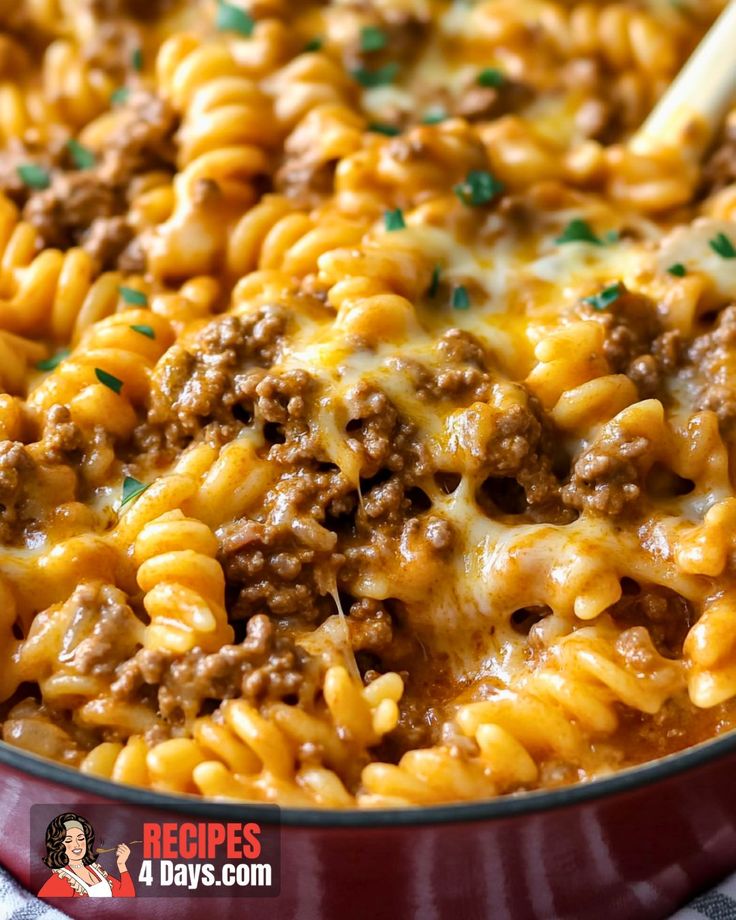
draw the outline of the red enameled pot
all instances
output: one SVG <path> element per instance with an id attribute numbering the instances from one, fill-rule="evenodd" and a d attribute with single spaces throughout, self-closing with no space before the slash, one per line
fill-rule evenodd
<path id="1" fill-rule="evenodd" d="M 276 899 L 166 898 L 107 901 L 92 908 L 89 899 L 66 899 L 56 904 L 74 917 L 104 916 L 160 920 L 210 917 L 295 918 L 310 920 L 400 920 L 556 918 L 631 920 L 665 917 L 695 893 L 736 868 L 736 732 L 678 754 L 584 785 L 481 802 L 421 809 L 341 812 L 283 809 L 281 895 Z M 0 744 L 0 862 L 24 884 L 29 885 L 29 805 L 56 801 L 72 807 L 86 803 L 140 804 L 161 821 L 171 816 L 241 821 L 247 812 L 236 804 L 215 803 L 122 787 L 78 773 Z M 258 806 L 248 806 L 247 818 L 258 817 Z"/>

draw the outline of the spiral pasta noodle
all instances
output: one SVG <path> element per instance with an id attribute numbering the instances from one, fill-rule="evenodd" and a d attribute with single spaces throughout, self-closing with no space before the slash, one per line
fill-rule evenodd
<path id="1" fill-rule="evenodd" d="M 228 625 L 224 604 L 224 575 L 214 556 L 218 547 L 212 532 L 201 522 L 185 518 L 181 512 L 172 511 L 148 523 L 137 537 L 134 553 L 138 571 L 138 583 L 145 593 L 144 604 L 151 621 L 144 638 L 144 646 L 184 652 L 196 645 L 206 650 L 216 649 L 232 640 L 232 628 Z M 179 549 L 183 544 L 188 549 Z"/>
<path id="2" fill-rule="evenodd" d="M 644 680 L 618 660 L 604 632 L 589 626 L 564 638 L 551 650 L 554 657 L 549 666 L 534 673 L 519 690 L 502 691 L 489 700 L 460 707 L 456 718 L 461 731 L 477 743 L 478 758 L 460 766 L 447 749 L 410 752 L 403 757 L 398 766 L 371 764 L 363 772 L 367 804 L 399 803 L 426 804 L 461 798 L 472 798 L 535 783 L 539 773 L 535 757 L 550 751 L 563 758 L 581 756 L 583 734 L 598 736 L 612 733 L 618 725 L 617 703 L 654 714 L 683 680 L 682 668 L 661 659 Z"/>
<path id="3" fill-rule="evenodd" d="M 110 273 L 97 277 L 93 261 L 83 250 L 74 248 L 64 253 L 51 249 L 38 253 L 39 241 L 36 231 L 29 223 L 18 220 L 17 210 L 9 200 L 3 197 L 0 201 L 0 271 L 3 281 L 3 294 L 0 300 L 0 313 L 3 331 L 21 334 L 46 334 L 58 341 L 67 341 L 73 334 L 81 316 L 90 313 L 99 315 L 113 308 L 120 276 Z"/>
<path id="4" fill-rule="evenodd" d="M 73 420 L 84 427 L 101 423 L 105 419 L 115 419 L 115 433 L 123 436 L 131 431 L 136 422 L 136 407 L 145 400 L 148 388 L 147 369 L 166 348 L 168 328 L 166 322 L 147 311 L 126 311 L 107 318 L 91 326 L 83 335 L 77 347 L 34 392 L 31 402 L 35 408 L 42 410 L 58 403 L 69 405 Z M 154 336 L 138 331 L 136 327 L 146 326 L 139 320 L 149 320 Z"/>
<path id="5" fill-rule="evenodd" d="M 157 273 L 168 274 L 182 261 L 196 267 L 193 273 L 208 271 L 225 241 L 221 215 L 196 206 L 197 189 L 207 182 L 216 183 L 236 215 L 254 202 L 250 180 L 257 174 L 267 172 L 267 161 L 263 147 L 272 146 L 279 138 L 273 127 L 267 99 L 261 91 L 244 77 L 227 47 L 202 45 L 193 35 L 172 37 L 161 47 L 157 61 L 158 78 L 164 95 L 185 118 L 181 128 L 180 171 L 174 186 L 175 205 L 171 217 L 157 229 L 150 242 L 152 268 Z M 203 227 L 199 240 L 217 235 L 220 242 L 205 251 L 198 245 L 186 245 L 197 222 Z"/>

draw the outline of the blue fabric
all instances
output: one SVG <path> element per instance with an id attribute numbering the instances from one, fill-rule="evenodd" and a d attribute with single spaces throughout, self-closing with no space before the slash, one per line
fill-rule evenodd
<path id="1" fill-rule="evenodd" d="M 709 920 L 736 920 L 736 874 L 729 877 L 713 889 L 698 896 L 684 908 L 676 913 L 671 920 L 701 920 L 705 918 Z"/>
<path id="2" fill-rule="evenodd" d="M 67 915 L 40 900 L 26 890 L 16 882 L 9 873 L 0 868 L 0 920 L 69 920 Z"/>
<path id="3" fill-rule="evenodd" d="M 9 873 L 0 868 L 0 920 L 70 920 L 66 914 L 46 904 L 27 891 L 15 881 Z M 709 892 L 700 895 L 672 916 L 669 920 L 736 920 L 736 874 L 730 876 Z"/>

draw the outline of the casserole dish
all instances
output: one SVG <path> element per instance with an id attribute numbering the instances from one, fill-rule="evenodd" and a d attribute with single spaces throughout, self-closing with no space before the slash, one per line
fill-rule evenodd
<path id="1" fill-rule="evenodd" d="M 482 802 L 415 809 L 334 812 L 311 809 L 284 809 L 281 816 L 282 891 L 278 899 L 142 899 L 107 904 L 110 916 L 189 920 L 210 909 L 218 916 L 229 916 L 244 906 L 248 918 L 300 917 L 309 920 L 451 917 L 521 920 L 528 918 L 663 919 L 700 889 L 717 881 L 736 864 L 736 785 L 731 781 L 736 763 L 736 735 L 731 735 L 585 785 Z M 29 883 L 28 803 L 55 802 L 73 807 L 95 802 L 143 805 L 154 819 L 172 815 L 213 819 L 258 818 L 258 804 L 218 803 L 124 787 L 78 773 L 0 745 L 0 785 L 3 807 L 0 817 L 0 860 L 24 885 Z M 75 918 L 89 916 L 84 900 L 69 899 L 56 904 Z"/>
<path id="2" fill-rule="evenodd" d="M 283 893 L 247 906 L 257 916 L 660 917 L 735 864 L 733 766 L 736 713 L 736 109 L 704 162 L 677 143 L 642 150 L 631 138 L 725 4 L 723 0 L 690 3 L 415 0 L 199 0 L 30 0 L 0 14 L 0 714 L 4 792 L 0 859 L 35 891 L 36 831 L 28 833 L 28 804 L 80 810 L 46 819 L 46 865 L 79 897 L 95 887 L 126 898 L 130 878 L 107 884 L 80 845 L 94 846 L 87 806 L 144 807 L 152 817 L 272 820 L 274 802 L 283 810 Z M 197 897 L 113 906 L 122 915 L 197 917 L 206 905 Z M 217 898 L 213 911 L 235 912 L 236 902 Z"/>

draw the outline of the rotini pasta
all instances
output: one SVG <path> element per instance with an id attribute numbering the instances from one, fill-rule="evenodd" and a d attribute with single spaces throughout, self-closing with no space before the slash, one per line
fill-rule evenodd
<path id="1" fill-rule="evenodd" d="M 683 150 L 641 148 L 630 139 L 723 3 L 384 0 L 295 4 L 279 0 L 100 4 L 25 0 L 0 16 L 0 649 L 2 741 L 100 777 L 164 792 L 322 808 L 408 807 L 482 798 L 583 781 L 669 753 L 736 726 L 736 154 L 733 112 L 705 163 Z"/>

